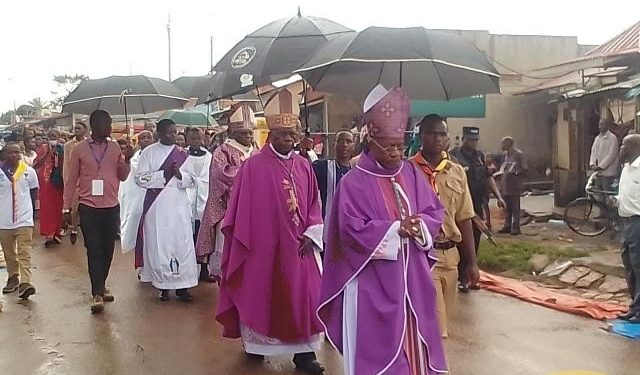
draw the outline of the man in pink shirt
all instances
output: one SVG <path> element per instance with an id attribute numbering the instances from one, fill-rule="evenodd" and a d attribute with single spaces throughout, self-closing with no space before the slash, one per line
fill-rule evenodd
<path id="1" fill-rule="evenodd" d="M 129 159 L 133 154 L 133 150 L 128 150 L 126 157 L 116 142 L 109 139 L 112 130 L 110 114 L 105 111 L 97 110 L 90 115 L 91 137 L 80 142 L 75 146 L 71 154 L 65 184 L 63 213 L 65 226 L 70 222 L 73 197 L 76 186 L 79 194 L 79 208 L 80 224 L 87 253 L 93 300 L 91 304 L 91 313 L 101 313 L 104 309 L 104 301 L 111 302 L 114 298 L 111 289 L 105 286 L 112 259 L 119 226 L 119 210 L 118 191 L 120 182 L 126 179 L 130 171 Z"/>

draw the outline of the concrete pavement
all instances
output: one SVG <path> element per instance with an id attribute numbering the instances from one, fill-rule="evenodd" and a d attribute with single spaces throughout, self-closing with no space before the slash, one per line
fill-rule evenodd
<path id="1" fill-rule="evenodd" d="M 154 289 L 137 281 L 132 254 L 116 254 L 109 283 L 116 294 L 116 302 L 107 305 L 104 315 L 93 316 L 88 312 L 89 288 L 85 252 L 81 239 L 76 246 L 67 245 L 46 250 L 39 244 L 34 250 L 34 279 L 39 291 L 29 302 L 19 303 L 14 295 L 5 296 L 5 311 L 0 314 L 0 374 L 30 375 L 141 374 L 295 374 L 293 366 L 287 357 L 272 358 L 265 366 L 246 364 L 240 342 L 222 339 L 220 327 L 214 320 L 217 287 L 208 283 L 194 290 L 195 303 L 183 304 L 176 301 L 160 302 Z M 452 322 L 451 336 L 447 342 L 450 362 L 455 375 L 544 375 L 563 370 L 590 370 L 612 375 L 636 375 L 640 366 L 640 344 L 599 330 L 601 323 L 532 305 L 502 296 L 482 291 L 459 296 L 459 309 Z M 319 357 L 326 366 L 328 375 L 341 375 L 341 357 L 326 344 Z M 0 269 L 0 283 L 5 284 L 6 272 Z"/>

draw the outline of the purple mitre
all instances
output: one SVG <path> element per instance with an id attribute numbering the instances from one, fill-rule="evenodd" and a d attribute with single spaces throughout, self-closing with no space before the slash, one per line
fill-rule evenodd
<path id="1" fill-rule="evenodd" d="M 370 93 L 364 103 L 364 112 L 363 120 L 368 129 L 369 135 L 374 138 L 403 138 L 410 112 L 410 102 L 408 97 L 404 91 L 399 86 L 387 91 L 383 86 L 377 85 Z"/>

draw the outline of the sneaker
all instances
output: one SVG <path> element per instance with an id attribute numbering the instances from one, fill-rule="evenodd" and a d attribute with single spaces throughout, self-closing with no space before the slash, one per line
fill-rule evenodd
<path id="1" fill-rule="evenodd" d="M 103 301 L 106 302 L 113 302 L 115 299 L 112 289 L 106 286 L 103 295 Z"/>
<path id="2" fill-rule="evenodd" d="M 93 298 L 90 309 L 92 314 L 97 314 L 103 312 L 104 308 L 104 304 L 102 296 L 98 295 L 97 295 L 93 297 Z"/>
<path id="3" fill-rule="evenodd" d="M 18 289 L 19 285 L 19 280 L 18 275 L 12 275 L 8 280 L 6 285 L 5 286 L 2 290 L 3 294 L 13 293 L 14 292 Z"/>
<path id="4" fill-rule="evenodd" d="M 26 300 L 32 295 L 36 293 L 36 289 L 32 284 L 28 283 L 22 283 L 19 285 L 18 292 L 19 292 L 18 297 L 21 299 Z"/>

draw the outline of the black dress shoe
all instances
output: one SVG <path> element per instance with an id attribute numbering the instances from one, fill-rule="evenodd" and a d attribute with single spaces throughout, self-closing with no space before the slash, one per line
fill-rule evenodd
<path id="1" fill-rule="evenodd" d="M 170 299 L 169 296 L 169 291 L 167 290 L 161 290 L 159 297 L 160 301 L 168 301 Z"/>
<path id="2" fill-rule="evenodd" d="M 323 375 L 325 370 L 325 368 L 316 360 L 312 360 L 314 361 L 306 361 L 296 364 L 296 368 L 297 370 L 307 374 L 314 375 Z"/>
<path id="3" fill-rule="evenodd" d="M 263 362 L 265 357 L 264 356 L 264 355 L 255 354 L 251 353 L 247 353 L 245 352 L 246 357 L 248 361 L 253 362 L 260 363 L 258 362 Z"/>
<path id="4" fill-rule="evenodd" d="M 636 324 L 640 324 L 640 314 L 636 314 L 636 315 L 632 317 L 627 320 L 629 323 Z"/>
<path id="5" fill-rule="evenodd" d="M 509 234 L 511 233 L 511 229 L 509 228 L 503 228 L 499 230 L 498 229 L 497 233 L 502 234 Z"/>
<path id="6" fill-rule="evenodd" d="M 71 243 L 71 244 L 75 245 L 77 241 L 78 234 L 77 230 L 71 230 L 69 238 Z"/>
<path id="7" fill-rule="evenodd" d="M 635 311 L 631 310 L 630 310 L 626 313 L 620 314 L 616 317 L 619 319 L 624 320 L 628 320 L 636 316 L 637 313 Z"/>
<path id="8" fill-rule="evenodd" d="M 193 300 L 193 298 L 189 293 L 187 289 L 177 289 L 176 292 L 177 299 L 182 302 L 192 302 Z"/>
<path id="9" fill-rule="evenodd" d="M 521 231 L 519 230 L 515 231 L 511 231 L 510 234 L 513 235 L 520 235 L 521 233 Z"/>

